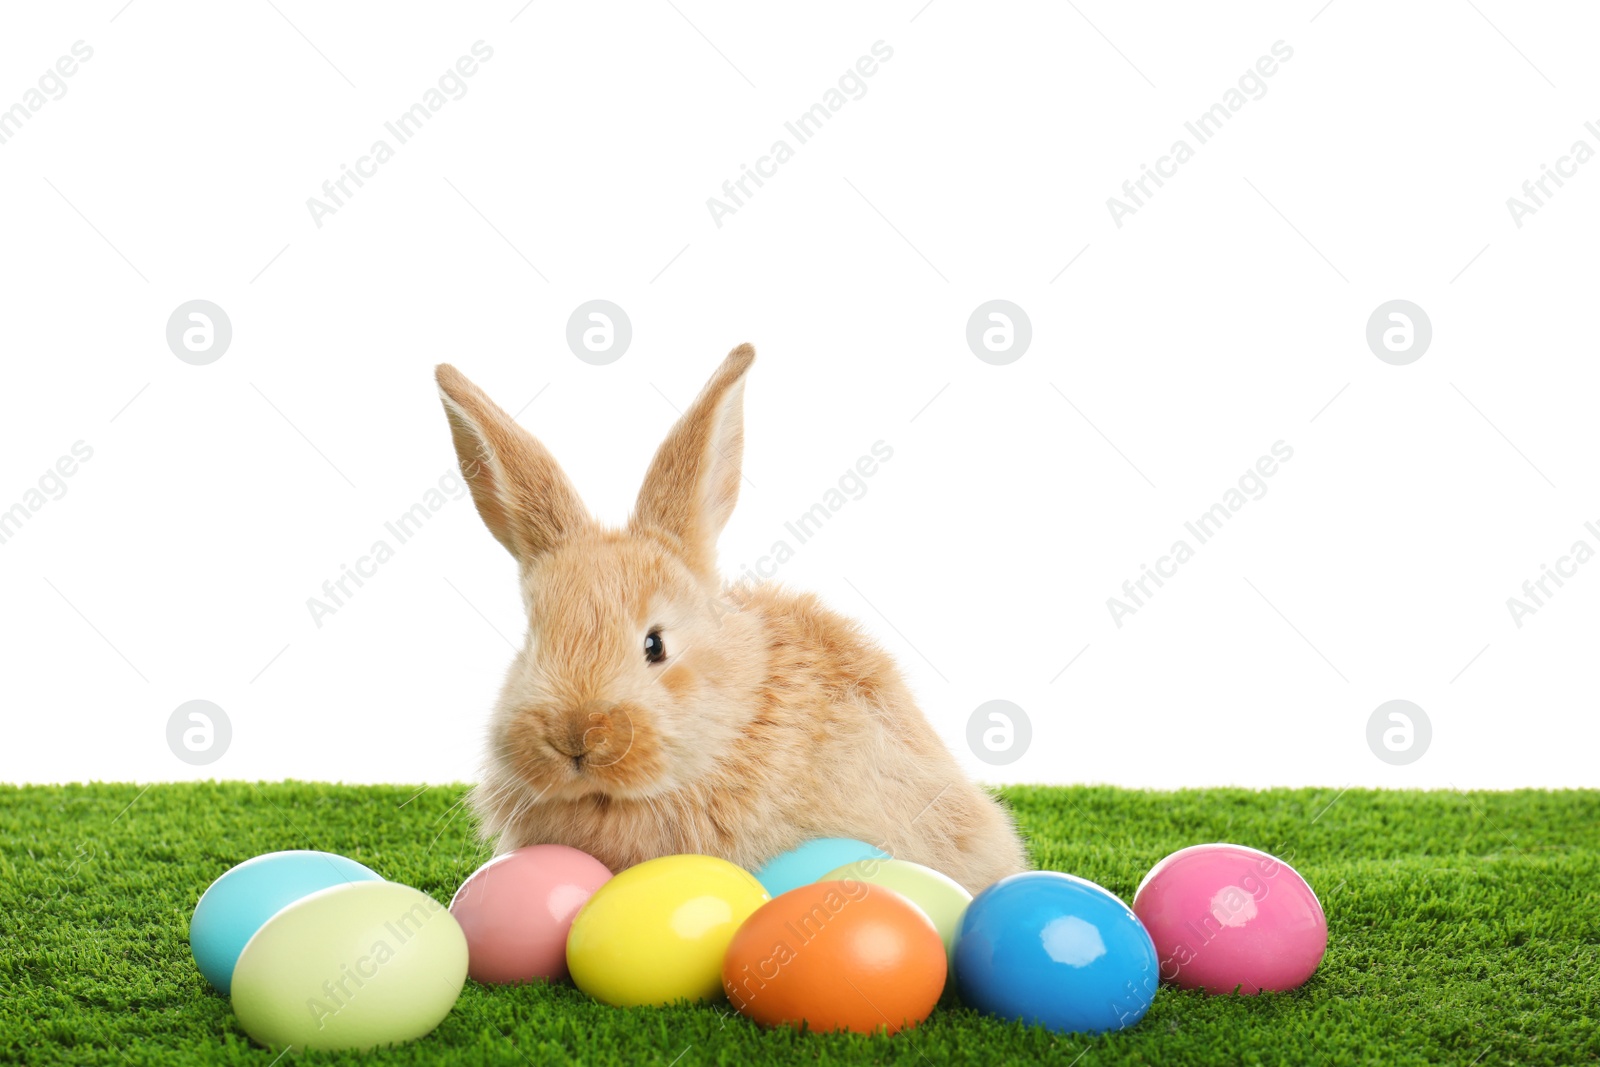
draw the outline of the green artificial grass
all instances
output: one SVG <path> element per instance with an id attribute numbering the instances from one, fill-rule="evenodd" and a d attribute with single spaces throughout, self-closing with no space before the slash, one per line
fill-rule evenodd
<path id="1" fill-rule="evenodd" d="M 1107 788 L 1022 787 L 1004 791 L 1029 836 L 1037 865 L 1086 876 L 1129 900 L 1144 871 L 1169 851 L 1200 841 L 1229 840 L 1273 851 L 1293 864 L 1319 892 L 1330 920 L 1330 946 L 1320 971 L 1300 990 L 1251 998 L 1161 990 L 1145 1020 L 1127 1031 L 1089 1038 L 999 1021 L 947 1001 L 921 1028 L 892 1037 L 764 1031 L 721 1006 L 618 1010 L 593 1002 L 570 986 L 485 987 L 471 982 L 436 1032 L 406 1046 L 363 1054 L 303 1053 L 282 1062 L 426 1064 L 974 1064 L 1023 1063 L 1142 1064 L 1574 1064 L 1600 1061 L 1600 897 L 1600 791 L 1486 793 L 1307 790 L 1142 792 Z M 258 854 L 291 847 L 339 852 L 444 901 L 487 855 L 458 805 L 463 789 L 231 783 L 0 788 L 0 1061 L 39 1064 L 270 1064 L 278 1054 L 253 1045 L 193 965 L 186 939 L 188 919 L 200 892 L 229 866 Z"/>

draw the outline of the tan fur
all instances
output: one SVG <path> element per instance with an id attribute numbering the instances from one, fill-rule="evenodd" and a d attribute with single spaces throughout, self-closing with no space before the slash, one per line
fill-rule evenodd
<path id="1" fill-rule="evenodd" d="M 704 852 L 755 871 L 776 855 L 818 836 L 852 837 L 945 872 L 974 892 L 1026 866 L 1025 850 L 1002 805 L 965 776 L 918 709 L 892 660 L 850 621 L 827 610 L 814 596 L 766 586 L 724 586 L 715 569 L 715 542 L 737 499 L 743 441 L 742 393 L 754 350 L 746 344 L 731 353 L 656 453 L 626 530 L 605 530 L 590 517 L 550 454 L 454 368 L 441 364 L 437 376 L 460 463 L 484 522 L 519 562 L 530 626 L 491 717 L 486 772 L 471 798 L 483 833 L 503 853 L 531 843 L 561 843 L 589 852 L 614 870 L 667 854 Z M 643 644 L 650 630 L 660 630 L 668 658 L 649 664 Z"/>

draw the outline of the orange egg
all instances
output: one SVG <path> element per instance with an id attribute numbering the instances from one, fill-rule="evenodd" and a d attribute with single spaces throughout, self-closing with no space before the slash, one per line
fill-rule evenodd
<path id="1" fill-rule="evenodd" d="M 939 932 L 925 914 L 898 892 L 860 880 L 822 881 L 793 889 L 764 904 L 742 924 L 730 944 L 723 964 L 723 986 L 734 1008 L 762 1025 L 806 1026 L 815 1031 L 847 1030 L 866 1034 L 885 1027 L 891 1033 L 922 1022 L 933 1009 L 946 980 L 947 957 Z"/>

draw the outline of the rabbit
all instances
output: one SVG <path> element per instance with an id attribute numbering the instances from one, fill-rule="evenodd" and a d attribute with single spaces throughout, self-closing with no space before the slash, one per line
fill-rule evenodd
<path id="1" fill-rule="evenodd" d="M 469 799 L 482 835 L 500 855 L 530 844 L 557 843 L 585 851 L 615 871 L 664 855 L 691 853 L 720 857 L 751 872 L 812 838 L 855 838 L 948 875 L 972 893 L 1027 867 L 1025 847 L 1006 808 L 964 774 L 918 708 L 893 660 L 852 621 L 829 610 L 816 597 L 770 584 L 724 586 L 716 568 L 715 543 L 739 496 L 743 442 L 743 390 L 755 352 L 748 343 L 731 352 L 658 449 L 625 529 L 605 529 L 591 517 L 552 455 L 457 369 L 441 363 L 436 376 L 461 470 L 484 524 L 517 561 L 528 628 L 491 715 L 486 766 Z"/>

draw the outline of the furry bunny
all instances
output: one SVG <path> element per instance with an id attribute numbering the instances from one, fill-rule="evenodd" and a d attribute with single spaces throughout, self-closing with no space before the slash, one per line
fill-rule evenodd
<path id="1" fill-rule="evenodd" d="M 747 344 L 733 350 L 658 449 L 625 530 L 597 525 L 548 451 L 453 366 L 439 365 L 437 379 L 461 468 L 483 522 L 517 561 L 529 628 L 492 714 L 485 776 L 470 798 L 482 831 L 502 853 L 533 843 L 561 843 L 589 852 L 615 871 L 669 853 L 717 855 L 751 871 L 812 837 L 853 837 L 948 874 L 973 892 L 1026 867 L 1025 849 L 1002 805 L 966 778 L 920 712 L 892 660 L 852 622 L 827 610 L 816 597 L 770 586 L 724 587 L 715 566 L 715 543 L 735 504 L 741 479 L 744 381 L 755 351 Z"/>

